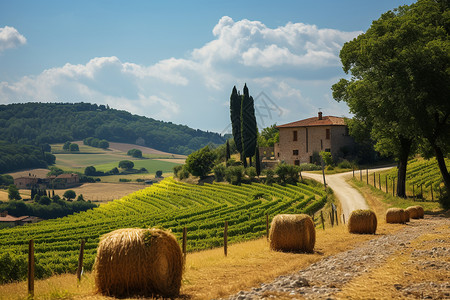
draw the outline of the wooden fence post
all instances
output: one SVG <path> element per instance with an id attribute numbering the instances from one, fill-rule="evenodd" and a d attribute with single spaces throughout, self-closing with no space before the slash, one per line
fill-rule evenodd
<path id="1" fill-rule="evenodd" d="M 28 297 L 32 299 L 34 298 L 34 271 L 35 267 L 34 248 L 34 240 L 30 240 L 29 242 L 28 261 Z"/>
<path id="2" fill-rule="evenodd" d="M 334 212 L 332 213 L 333 212 L 328 213 L 330 214 L 330 220 L 332 228 L 334 225 L 334 216 L 333 218 Z"/>
<path id="3" fill-rule="evenodd" d="M 362 169 L 360 169 L 360 181 L 362 181 Z"/>
<path id="4" fill-rule="evenodd" d="M 338 223 L 338 214 L 336 209 L 334 212 L 335 214 L 335 218 L 336 226 L 340 225 Z"/>
<path id="5" fill-rule="evenodd" d="M 79 255 L 77 273 L 77 280 L 79 281 L 81 280 L 81 276 L 83 267 L 83 257 L 84 253 L 85 241 L 83 238 L 81 241 Z"/>
<path id="6" fill-rule="evenodd" d="M 323 229 L 324 231 L 325 229 L 324 220 L 323 216 L 323 212 L 321 210 L 321 221 Z"/>
<path id="7" fill-rule="evenodd" d="M 224 234 L 224 255 L 227 256 L 227 245 L 228 231 L 227 233 L 228 229 L 228 221 L 225 221 Z"/>
<path id="8" fill-rule="evenodd" d="M 269 239 L 269 220 L 268 213 L 266 213 L 266 235 L 268 241 Z"/>
<path id="9" fill-rule="evenodd" d="M 388 192 L 388 180 L 386 175 L 385 179 L 385 183 L 386 195 Z"/>
<path id="10" fill-rule="evenodd" d="M 381 175 L 379 172 L 379 188 L 381 191 Z"/>
<path id="11" fill-rule="evenodd" d="M 354 170 L 354 166 L 352 166 L 353 179 L 355 177 Z"/>
<path id="12" fill-rule="evenodd" d="M 187 229 L 185 226 L 183 229 L 182 249 L 184 261 L 185 263 L 186 259 L 186 255 L 187 241 Z"/>
<path id="13" fill-rule="evenodd" d="M 376 189 L 376 174 L 374 171 L 373 175 L 374 179 L 374 186 Z"/>
<path id="14" fill-rule="evenodd" d="M 368 185 L 369 183 L 369 178 L 368 173 L 368 169 L 366 169 L 366 179 Z"/>
<path id="15" fill-rule="evenodd" d="M 345 215 L 343 213 L 342 217 L 343 215 L 343 224 L 345 224 Z"/>
<path id="16" fill-rule="evenodd" d="M 393 188 L 392 193 L 393 197 L 395 197 L 395 183 L 394 178 L 392 184 L 393 184 Z"/>

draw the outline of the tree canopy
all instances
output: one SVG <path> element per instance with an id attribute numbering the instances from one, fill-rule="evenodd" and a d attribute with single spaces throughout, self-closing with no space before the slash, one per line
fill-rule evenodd
<path id="1" fill-rule="evenodd" d="M 450 102 L 448 98 L 450 91 L 450 43 L 449 39 L 450 15 L 448 1 L 419 0 L 417 3 L 384 13 L 378 20 L 374 21 L 368 30 L 353 40 L 345 44 L 340 53 L 344 71 L 352 75 L 351 80 L 343 79 L 333 86 L 333 97 L 339 101 L 345 101 L 357 120 L 371 131 L 371 137 L 377 142 L 377 149 L 386 151 L 395 155 L 399 161 L 398 187 L 397 194 L 404 197 L 404 181 L 408 156 L 414 151 L 417 144 L 428 144 L 434 151 L 440 166 L 444 155 L 450 151 Z M 441 170 L 447 189 L 450 189 L 450 178 L 444 162 Z"/>
<path id="2" fill-rule="evenodd" d="M 194 152 L 187 157 L 185 164 L 186 169 L 194 176 L 198 176 L 203 179 L 208 175 L 212 168 L 216 157 L 214 153 L 210 150 L 209 145 L 203 148 Z"/>

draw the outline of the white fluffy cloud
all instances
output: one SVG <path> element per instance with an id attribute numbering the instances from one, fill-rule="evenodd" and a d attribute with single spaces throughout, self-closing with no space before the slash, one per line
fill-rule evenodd
<path id="1" fill-rule="evenodd" d="M 0 53 L 7 49 L 11 48 L 15 48 L 22 45 L 26 44 L 26 38 L 21 34 L 13 27 L 6 26 L 2 28 L 0 28 Z"/>
<path id="2" fill-rule="evenodd" d="M 198 128 L 220 131 L 229 121 L 227 109 L 218 104 L 228 100 L 233 84 L 240 89 L 246 81 L 253 96 L 262 91 L 274 98 L 280 112 L 285 112 L 284 116 L 277 116 L 278 120 L 269 120 L 275 122 L 282 123 L 285 118 L 302 118 L 310 115 L 315 106 L 325 107 L 324 101 L 333 101 L 321 91 L 317 100 L 314 91 L 308 92 L 309 87 L 308 81 L 313 79 L 322 83 L 314 86 L 318 89 L 328 88 L 329 80 L 340 73 L 338 54 L 343 43 L 357 36 L 360 32 L 344 32 L 332 29 L 320 29 L 315 26 L 301 23 L 290 23 L 277 28 L 270 28 L 258 21 L 241 20 L 236 22 L 224 15 L 213 29 L 214 39 L 199 48 L 193 50 L 184 58 L 168 58 L 149 66 L 141 65 L 130 62 L 123 62 L 117 57 L 95 57 L 85 64 L 76 65 L 68 63 L 63 66 L 48 69 L 35 76 L 27 76 L 15 82 L 0 82 L 0 103 L 32 101 L 93 102 L 100 104 L 107 104 L 114 108 L 125 109 L 138 114 L 189 125 Z M 0 33 L 0 50 L 26 43 L 26 39 L 13 28 L 5 26 Z M 16 38 L 7 38 L 3 36 L 16 36 Z"/>

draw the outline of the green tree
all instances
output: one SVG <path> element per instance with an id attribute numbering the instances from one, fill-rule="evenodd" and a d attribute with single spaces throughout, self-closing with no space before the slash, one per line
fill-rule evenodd
<path id="1" fill-rule="evenodd" d="M 72 144 L 68 141 L 66 141 L 63 146 L 63 150 L 69 151 L 70 150 L 70 146 Z"/>
<path id="2" fill-rule="evenodd" d="M 213 170 L 215 178 L 215 181 L 220 182 L 225 178 L 226 167 L 222 164 L 219 164 L 215 166 Z"/>
<path id="3" fill-rule="evenodd" d="M 103 139 L 104 140 L 100 140 L 98 144 L 99 149 L 100 148 L 105 149 L 109 148 L 109 143 L 108 141 Z"/>
<path id="4" fill-rule="evenodd" d="M 214 163 L 215 157 L 214 153 L 210 150 L 209 146 L 205 146 L 205 147 L 201 149 L 194 152 L 187 157 L 185 165 L 187 170 L 194 176 L 199 176 L 202 180 L 208 175 L 212 168 Z"/>
<path id="5" fill-rule="evenodd" d="M 85 168 L 84 173 L 87 176 L 95 176 L 97 172 L 96 168 L 93 166 L 89 166 Z"/>
<path id="6" fill-rule="evenodd" d="M 43 196 L 39 197 L 39 198 L 37 202 L 42 205 L 50 205 L 52 201 L 48 196 Z"/>
<path id="7" fill-rule="evenodd" d="M 133 169 L 134 165 L 134 163 L 132 161 L 128 160 L 122 160 L 124 161 L 120 161 L 118 167 L 120 168 L 130 170 L 128 169 Z"/>
<path id="8" fill-rule="evenodd" d="M 371 129 L 371 135 L 377 143 L 378 150 L 382 148 L 396 156 L 398 161 L 398 173 L 397 196 L 405 197 L 405 181 L 408 156 L 414 152 L 416 142 L 421 143 L 426 140 L 435 153 L 447 190 L 450 190 L 450 177 L 444 163 L 444 156 L 450 149 L 450 102 L 448 98 L 450 91 L 450 50 L 448 18 L 449 14 L 448 2 L 444 1 L 421 0 L 409 6 L 404 6 L 384 14 L 364 33 L 352 41 L 345 44 L 340 54 L 345 73 L 351 72 L 352 76 L 350 80 L 343 79 L 332 87 L 335 100 L 347 102 L 355 117 Z"/>
<path id="9" fill-rule="evenodd" d="M 10 184 L 8 188 L 8 199 L 11 200 L 20 200 L 23 198 L 20 195 L 19 191 L 15 185 L 14 184 Z"/>
<path id="10" fill-rule="evenodd" d="M 161 170 L 157 170 L 155 173 L 155 177 L 157 178 L 161 178 L 163 173 L 163 171 Z"/>
<path id="11" fill-rule="evenodd" d="M 333 160 L 332 156 L 330 152 L 322 151 L 318 154 L 320 154 L 321 158 L 323 161 L 325 165 L 329 166 L 333 165 Z"/>
<path id="12" fill-rule="evenodd" d="M 71 190 L 68 190 L 64 192 L 63 197 L 64 197 L 70 201 L 71 199 L 75 199 L 76 195 L 75 191 Z"/>
<path id="13" fill-rule="evenodd" d="M 71 145 L 70 143 L 69 149 L 72 153 L 73 152 L 79 151 L 79 147 L 78 144 L 72 143 Z"/>
<path id="14" fill-rule="evenodd" d="M 238 93 L 238 92 L 235 85 L 232 90 L 232 93 L 230 97 L 230 115 L 232 126 L 232 132 L 235 144 L 238 152 L 242 154 L 243 150 L 242 144 L 241 123 L 241 97 Z"/>
<path id="15" fill-rule="evenodd" d="M 277 128 L 276 129 L 276 124 L 274 124 L 270 126 L 263 129 L 262 130 L 258 137 L 258 143 L 260 147 L 272 147 L 277 143 L 279 142 L 279 132 Z"/>
<path id="16" fill-rule="evenodd" d="M 142 151 L 138 149 L 130 149 L 127 153 L 127 155 L 138 158 L 142 158 Z"/>

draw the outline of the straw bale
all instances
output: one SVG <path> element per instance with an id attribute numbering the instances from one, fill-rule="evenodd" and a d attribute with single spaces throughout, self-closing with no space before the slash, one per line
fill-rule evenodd
<path id="1" fill-rule="evenodd" d="M 405 223 L 410 221 L 410 216 L 409 211 L 405 210 L 403 210 Z"/>
<path id="2" fill-rule="evenodd" d="M 404 210 L 400 208 L 389 208 L 386 212 L 386 223 L 403 223 L 407 222 L 406 219 L 406 214 Z M 408 220 L 409 222 L 409 218 L 408 216 Z"/>
<path id="3" fill-rule="evenodd" d="M 417 206 L 413 206 L 417 208 L 418 212 L 419 218 L 423 218 L 422 219 L 424 218 L 424 210 L 422 206 L 416 205 Z"/>
<path id="4" fill-rule="evenodd" d="M 416 207 L 418 206 L 411 206 L 407 208 L 406 207 L 406 212 L 407 210 L 411 219 L 419 219 L 420 217 L 420 213 L 418 208 Z"/>
<path id="5" fill-rule="evenodd" d="M 134 228 L 130 229 L 121 229 L 108 233 L 102 237 L 98 247 L 96 260 L 94 266 L 94 275 L 97 292 L 104 295 L 120 297 L 131 296 L 146 296 L 159 295 L 165 297 L 177 296 L 180 290 L 183 267 L 183 261 L 181 249 L 174 235 L 169 232 L 158 229 L 143 229 Z"/>
<path id="6" fill-rule="evenodd" d="M 270 243 L 270 249 L 275 250 L 293 252 L 313 252 L 316 235 L 313 221 L 307 214 L 281 214 L 275 216 L 272 221 L 269 235 Z"/>
<path id="7" fill-rule="evenodd" d="M 360 209 L 353 211 L 350 215 L 348 223 L 348 228 L 350 233 L 373 234 L 375 234 L 377 226 L 377 218 L 374 212 L 370 210 L 365 210 Z"/>

